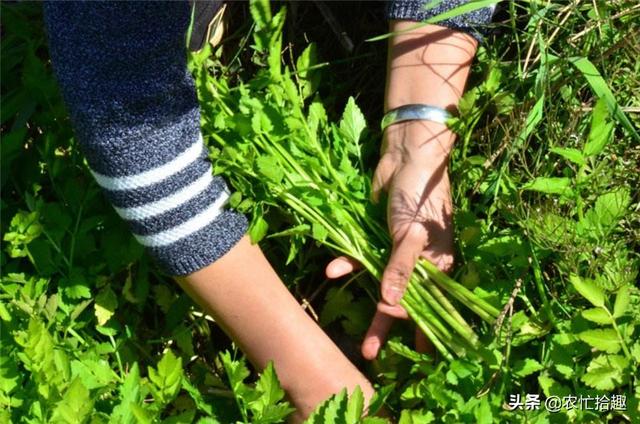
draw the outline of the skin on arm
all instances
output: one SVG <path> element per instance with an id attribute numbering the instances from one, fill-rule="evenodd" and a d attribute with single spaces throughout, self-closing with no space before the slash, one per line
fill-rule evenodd
<path id="1" fill-rule="evenodd" d="M 395 318 L 407 318 L 407 312 L 398 305 L 418 258 L 425 258 L 447 273 L 453 266 L 452 206 L 448 173 L 448 159 L 456 137 L 444 124 L 428 121 L 408 121 L 391 125 L 385 130 L 380 159 L 373 180 L 372 201 L 379 202 L 383 192 L 387 193 L 387 212 L 388 224 L 393 243 L 391 254 L 381 280 L 382 297 L 362 346 L 363 356 L 368 359 L 375 358 Z M 417 26 L 416 21 L 390 21 L 390 32 L 398 33 L 389 40 L 387 77 L 385 99 L 385 112 L 403 105 L 421 103 L 448 109 L 455 108 L 462 94 L 478 42 L 469 34 L 436 25 Z M 337 258 L 327 268 L 327 275 L 336 278 L 352 271 L 355 264 L 345 258 Z M 419 350 L 427 350 L 429 346 L 421 332 L 416 331 L 416 343 Z"/>
<path id="2" fill-rule="evenodd" d="M 374 394 L 371 384 L 344 355 L 331 340 L 301 307 L 285 286 L 267 261 L 259 247 L 251 244 L 246 235 L 231 251 L 210 265 L 184 277 L 175 277 L 183 289 L 205 309 L 238 345 L 257 368 L 262 369 L 272 360 L 280 382 L 297 410 L 291 422 L 300 422 L 322 401 L 347 386 L 349 393 L 359 384 L 367 400 Z"/>

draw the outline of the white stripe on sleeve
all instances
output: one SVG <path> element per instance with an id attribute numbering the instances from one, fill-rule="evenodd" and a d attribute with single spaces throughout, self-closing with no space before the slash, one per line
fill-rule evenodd
<path id="1" fill-rule="evenodd" d="M 172 194 L 155 201 L 144 204 L 139 206 L 127 208 L 122 208 L 114 207 L 116 211 L 123 219 L 130 220 L 140 220 L 159 215 L 177 207 L 196 197 L 201 193 L 212 183 L 213 179 L 211 166 L 198 179 Z"/>
<path id="2" fill-rule="evenodd" d="M 229 193 L 225 190 L 209 207 L 183 223 L 169 229 L 153 234 L 143 236 L 134 234 L 136 238 L 142 245 L 152 247 L 159 247 L 169 245 L 194 233 L 203 228 L 215 220 L 220 214 L 229 197 Z"/>
<path id="3" fill-rule="evenodd" d="M 91 170 L 91 172 L 99 185 L 108 190 L 117 191 L 134 189 L 151 185 L 166 179 L 184 169 L 199 157 L 203 149 L 203 141 L 201 133 L 199 138 L 189 147 L 169 162 L 143 172 L 137 174 L 119 177 L 112 177 L 106 176 Z"/>

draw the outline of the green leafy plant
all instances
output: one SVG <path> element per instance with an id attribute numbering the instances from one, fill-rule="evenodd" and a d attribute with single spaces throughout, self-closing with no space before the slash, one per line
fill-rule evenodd
<path id="1" fill-rule="evenodd" d="M 253 221 L 249 232 L 255 242 L 266 235 L 267 225 L 260 212 L 268 205 L 288 210 L 295 227 L 286 234 L 310 237 L 320 243 L 357 260 L 377 279 L 381 276 L 390 240 L 380 211 L 375 211 L 368 201 L 370 187 L 360 153 L 367 122 L 353 99 L 349 99 L 338 125 L 330 123 L 320 99 L 316 96 L 306 108 L 305 101 L 312 93 L 307 82 L 297 84 L 288 69 L 271 61 L 253 79 L 232 90 L 222 82 L 200 77 L 202 91 L 208 88 L 210 100 L 205 116 L 216 116 L 208 135 L 219 153 L 216 159 L 215 172 L 227 174 L 236 188 L 253 202 Z M 421 261 L 401 303 L 446 359 L 473 353 L 492 360 L 490 354 L 482 352 L 479 337 L 443 292 L 448 293 L 491 325 L 501 312 L 496 307 L 453 280 L 426 261 Z M 265 19 L 270 15 L 267 2 L 253 2 L 252 14 L 258 16 L 254 38 L 256 56 L 269 55 L 281 45 L 279 32 L 274 33 L 266 44 L 265 33 L 280 25 Z M 312 78 L 306 70 L 314 66 L 310 45 L 301 55 L 297 62 L 306 78 Z M 240 197 L 235 197 L 231 206 L 240 206 Z"/>
<path id="2" fill-rule="evenodd" d="M 640 356 L 639 228 L 638 197 L 640 155 L 637 146 L 639 119 L 638 7 L 635 1 L 555 2 L 503 2 L 509 14 L 481 44 L 454 127 L 459 137 L 450 165 L 455 211 L 457 266 L 451 278 L 494 307 L 506 305 L 496 320 L 500 325 L 490 364 L 463 356 L 440 362 L 409 348 L 413 334 L 406 325 L 396 325 L 376 361 L 361 367 L 379 392 L 368 412 L 384 408 L 402 424 L 437 422 L 635 422 L 640 420 L 640 388 L 637 372 Z M 271 369 L 260 374 L 246 367 L 220 329 L 166 277 L 158 272 L 103 197 L 84 164 L 51 71 L 39 3 L 7 2 L 0 4 L 2 36 L 0 132 L 2 136 L 0 222 L 0 422 L 190 423 L 283 422 L 289 409 Z M 362 271 L 337 288 L 323 279 L 321 265 L 332 256 L 326 245 L 337 231 L 348 232 L 340 185 L 359 198 L 372 221 L 383 222 L 382 210 L 366 206 L 369 170 L 375 166 L 379 132 L 366 124 L 380 120 L 385 62 L 382 43 L 364 41 L 387 31 L 381 3 L 326 3 L 343 22 L 356 47 L 354 55 L 343 55 L 313 3 L 299 3 L 285 21 L 284 10 L 273 14 L 267 2 L 254 2 L 246 12 L 252 22 L 235 22 L 224 46 L 190 57 L 202 101 L 203 127 L 213 158 L 243 163 L 267 184 L 236 178 L 232 206 L 252 217 L 251 231 L 298 299 L 326 330 L 356 344 L 365 332 L 375 305 L 375 284 Z M 294 158 L 307 157 L 301 170 L 331 181 L 300 201 L 320 202 L 321 214 L 339 223 L 331 227 L 314 224 L 262 190 L 271 181 L 284 180 L 287 169 L 259 152 L 273 140 Z M 603 411 L 578 409 L 506 409 L 511 395 L 625 397 L 625 407 Z M 342 393 L 318 407 L 312 422 L 357 422 L 364 406 L 357 394 Z M 485 343 L 495 328 L 464 307 L 459 312 Z M 433 22 L 489 4 L 475 0 L 435 18 Z M 311 190 L 298 179 L 296 195 Z M 442 291 L 456 307 L 460 302 Z"/>
<path id="3" fill-rule="evenodd" d="M 253 389 L 243 381 L 251 374 L 242 360 L 233 360 L 229 352 L 225 352 L 222 356 L 222 362 L 227 374 L 231 388 L 244 422 L 261 423 L 267 424 L 281 422 L 293 411 L 288 402 L 284 401 L 285 394 L 280 385 L 272 364 L 268 364 L 261 374 Z"/>

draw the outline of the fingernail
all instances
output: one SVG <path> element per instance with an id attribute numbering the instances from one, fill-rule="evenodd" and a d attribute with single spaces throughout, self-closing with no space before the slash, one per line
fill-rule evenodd
<path id="1" fill-rule="evenodd" d="M 364 358 L 365 356 L 365 359 L 372 360 L 376 358 L 378 351 L 380 347 L 380 343 L 376 340 L 372 340 L 367 342 L 363 345 L 362 352 Z"/>

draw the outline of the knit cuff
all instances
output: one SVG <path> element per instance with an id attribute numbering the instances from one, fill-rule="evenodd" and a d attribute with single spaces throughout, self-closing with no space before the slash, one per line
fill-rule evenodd
<path id="1" fill-rule="evenodd" d="M 148 247 L 149 252 L 165 272 L 171 275 L 178 276 L 186 275 L 196 271 L 214 262 L 232 249 L 246 233 L 248 226 L 247 218 L 241 214 L 227 209 L 219 215 L 217 219 L 205 227 L 189 236 L 179 240 L 167 246 L 159 247 Z"/>
<path id="2" fill-rule="evenodd" d="M 423 21 L 432 18 L 469 2 L 465 0 L 448 0 L 438 2 L 437 6 L 427 9 L 428 5 L 434 2 L 427 0 L 389 0 L 387 4 L 387 15 L 388 19 L 402 20 Z M 459 16 L 439 21 L 434 24 L 443 26 L 470 34 L 479 41 L 481 42 L 486 32 L 486 25 L 490 23 L 495 9 L 495 5 L 489 7 L 478 9 Z"/>

